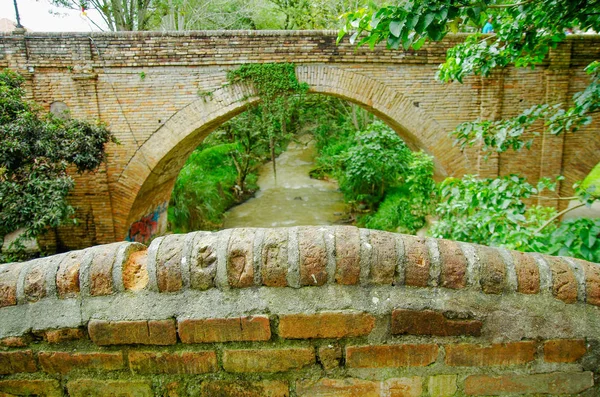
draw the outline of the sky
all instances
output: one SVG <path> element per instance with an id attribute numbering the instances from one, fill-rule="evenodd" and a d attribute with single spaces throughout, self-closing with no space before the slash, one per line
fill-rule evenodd
<path id="1" fill-rule="evenodd" d="M 51 5 L 48 0 L 17 0 L 21 22 L 22 25 L 31 31 L 45 32 L 52 32 L 67 31 L 80 32 L 99 31 L 99 29 L 81 16 L 81 12 L 57 7 Z M 0 18 L 6 18 L 16 22 L 13 0 L 0 0 Z M 97 11 L 91 10 L 86 13 L 97 23 L 104 28 L 106 26 L 101 23 L 102 21 Z M 59 13 L 61 15 L 54 15 L 50 12 Z"/>

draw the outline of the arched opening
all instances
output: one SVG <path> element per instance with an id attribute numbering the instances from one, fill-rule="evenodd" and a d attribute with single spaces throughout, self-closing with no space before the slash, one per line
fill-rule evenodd
<path id="1" fill-rule="evenodd" d="M 118 180 L 117 187 L 119 204 L 112 207 L 121 209 L 115 216 L 116 235 L 120 238 L 125 238 L 132 227 L 139 233 L 154 234 L 162 231 L 166 224 L 166 209 L 176 177 L 190 154 L 216 127 L 242 112 L 251 104 L 258 100 L 247 85 L 224 86 L 209 97 L 202 97 L 178 112 L 151 136 L 137 151 Z M 464 169 L 463 158 L 458 149 L 453 147 L 450 139 L 437 123 L 409 99 L 398 92 L 368 77 L 338 68 L 321 65 L 298 66 L 296 72 L 300 81 L 308 83 L 311 92 L 335 96 L 358 104 L 385 122 L 413 149 L 421 149 L 435 158 L 436 173 L 441 176 L 459 173 Z"/>

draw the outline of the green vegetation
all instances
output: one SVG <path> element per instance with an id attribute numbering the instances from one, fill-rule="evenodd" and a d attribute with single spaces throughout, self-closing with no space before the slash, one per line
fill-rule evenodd
<path id="1" fill-rule="evenodd" d="M 55 6 L 80 11 L 94 9 L 99 11 L 101 20 L 91 21 L 94 25 L 113 31 L 161 30 L 167 31 L 206 30 L 226 30 L 239 29 L 243 30 L 272 29 L 335 29 L 339 26 L 338 16 L 349 9 L 359 7 L 367 4 L 366 0 L 329 0 L 325 1 L 291 0 L 253 0 L 249 1 L 237 0 L 50 0 Z"/>
<path id="2" fill-rule="evenodd" d="M 170 226 L 173 231 L 180 232 L 195 230 L 215 230 L 222 226 L 224 212 L 228 209 L 251 196 L 256 189 L 256 169 L 267 160 L 271 160 L 275 172 L 276 168 L 276 156 L 284 149 L 299 127 L 299 107 L 303 100 L 307 87 L 297 81 L 294 64 L 254 64 L 244 65 L 228 73 L 229 82 L 239 82 L 252 85 L 261 100 L 260 104 L 252 106 L 244 113 L 219 127 L 189 158 L 176 181 L 169 207 L 168 217 Z M 210 98 L 210 92 L 203 95 Z"/>
<path id="3" fill-rule="evenodd" d="M 23 227 L 24 232 L 16 242 L 18 250 L 23 239 L 34 238 L 49 229 L 73 220 L 74 209 L 67 203 L 67 196 L 73 190 L 74 182 L 67 172 L 67 168 L 72 167 L 79 173 L 96 170 L 105 159 L 105 145 L 111 141 L 115 142 L 114 137 L 104 126 L 47 114 L 37 104 L 24 100 L 25 92 L 21 87 L 23 80 L 20 76 L 9 70 L 0 72 L 0 163 L 0 237 Z"/>
<path id="4" fill-rule="evenodd" d="M 471 74 L 488 76 L 494 69 L 512 65 L 517 67 L 534 66 L 543 62 L 550 50 L 566 38 L 566 30 L 575 27 L 585 31 L 589 29 L 600 31 L 600 18 L 596 1 L 546 0 L 486 0 L 482 1 L 434 0 L 426 2 L 402 1 L 394 5 L 356 9 L 345 14 L 344 25 L 340 30 L 338 40 L 349 34 L 351 43 L 373 47 L 382 41 L 391 49 L 418 50 L 428 40 L 438 41 L 450 32 L 471 32 L 463 42 L 448 50 L 445 63 L 441 64 L 437 78 L 443 82 L 456 81 L 461 82 Z M 527 207 L 524 201 L 553 185 L 543 180 L 536 188 L 517 176 L 482 180 L 467 175 L 462 180 L 450 179 L 442 183 L 438 190 L 439 203 L 435 212 L 438 221 L 430 231 L 435 236 L 492 245 L 501 245 L 516 249 L 570 255 L 594 261 L 599 261 L 600 220 L 580 219 L 557 223 L 560 216 L 554 209 L 537 206 Z M 530 148 L 531 136 L 540 135 L 532 126 L 542 125 L 548 133 L 555 134 L 574 132 L 590 123 L 592 115 L 600 110 L 600 63 L 596 61 L 585 67 L 591 81 L 584 90 L 574 95 L 571 107 L 566 107 L 562 104 L 540 104 L 527 109 L 515 117 L 503 120 L 480 120 L 459 124 L 453 134 L 460 147 L 478 146 L 488 153 Z M 579 199 L 585 206 L 598 199 L 597 167 L 576 190 L 576 196 L 563 199 Z M 485 35 L 479 33 L 485 21 L 491 18 L 494 33 Z"/>
<path id="5" fill-rule="evenodd" d="M 230 153 L 240 150 L 240 144 L 234 143 L 223 144 L 219 142 L 209 142 L 203 144 L 191 154 L 179 175 L 174 188 L 168 210 L 168 217 L 171 229 L 175 232 L 187 232 L 195 230 L 216 230 L 221 226 L 223 213 L 238 202 L 239 198 L 235 190 L 237 175 L 236 169 Z M 255 174 L 250 174 L 246 183 L 251 192 L 255 187 Z"/>

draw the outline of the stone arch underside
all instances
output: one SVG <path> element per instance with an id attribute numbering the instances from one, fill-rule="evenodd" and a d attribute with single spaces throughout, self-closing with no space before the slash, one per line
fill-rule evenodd
<path id="1" fill-rule="evenodd" d="M 207 135 L 224 122 L 244 111 L 251 104 L 259 100 L 253 94 L 251 87 L 237 84 L 223 87 L 213 92 L 212 96 L 200 98 L 179 111 L 147 139 L 134 155 L 117 182 L 118 200 L 112 207 L 118 209 L 114 215 L 116 235 L 119 239 L 129 238 L 130 231 L 153 235 L 159 233 L 166 225 L 166 209 L 176 178 L 188 157 Z M 458 149 L 454 148 L 448 135 L 431 116 L 414 105 L 410 98 L 369 77 L 331 66 L 317 64 L 297 66 L 296 73 L 299 80 L 308 84 L 311 92 L 335 96 L 356 103 L 384 121 L 400 135 L 413 150 L 423 150 L 433 156 L 437 175 L 453 175 L 464 171 L 464 157 Z"/>

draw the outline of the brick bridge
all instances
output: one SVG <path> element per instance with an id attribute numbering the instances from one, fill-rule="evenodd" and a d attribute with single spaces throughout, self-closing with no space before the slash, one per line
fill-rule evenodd
<path id="1" fill-rule="evenodd" d="M 466 173 L 494 176 L 519 173 L 534 181 L 543 176 L 566 175 L 560 193 L 569 194 L 572 183 L 583 178 L 600 159 L 600 136 L 597 122 L 576 134 L 558 137 L 544 136 L 537 138 L 530 152 L 508 153 L 483 163 L 475 150 L 462 153 L 447 135 L 459 122 L 481 118 L 492 119 L 513 115 L 534 104 L 566 102 L 589 82 L 582 68 L 600 55 L 600 38 L 593 36 L 573 36 L 552 53 L 547 63 L 533 70 L 508 68 L 498 72 L 491 79 L 471 78 L 463 84 L 439 84 L 434 78 L 438 64 L 444 60 L 446 49 L 463 39 L 458 35 L 415 52 L 357 49 L 347 44 L 335 46 L 335 32 L 310 31 L 294 32 L 232 32 L 59 34 L 33 33 L 0 35 L 0 66 L 14 69 L 25 75 L 28 94 L 48 109 L 69 110 L 73 117 L 104 121 L 122 143 L 108 147 L 108 161 L 95 175 L 76 176 L 76 189 L 71 197 L 81 223 L 58 231 L 57 240 L 64 249 L 129 239 L 145 241 L 165 227 L 167 205 L 175 179 L 189 154 L 215 127 L 241 112 L 256 99 L 248 87 L 226 84 L 226 71 L 248 62 L 295 62 L 299 79 L 309 84 L 311 92 L 336 96 L 358 104 L 387 122 L 413 149 L 421 149 L 434 156 L 438 176 L 461 176 Z M 544 204 L 557 205 L 556 200 L 545 200 Z"/>
<path id="2" fill-rule="evenodd" d="M 600 391 L 600 265 L 576 259 L 548 256 L 343 226 L 264 229 L 234 229 L 157 237 L 149 247 L 133 242 L 118 242 L 26 262 L 0 265 L 0 396 L 96 397 L 121 396 L 342 397 L 429 397 L 526 395 L 599 397 Z"/>

